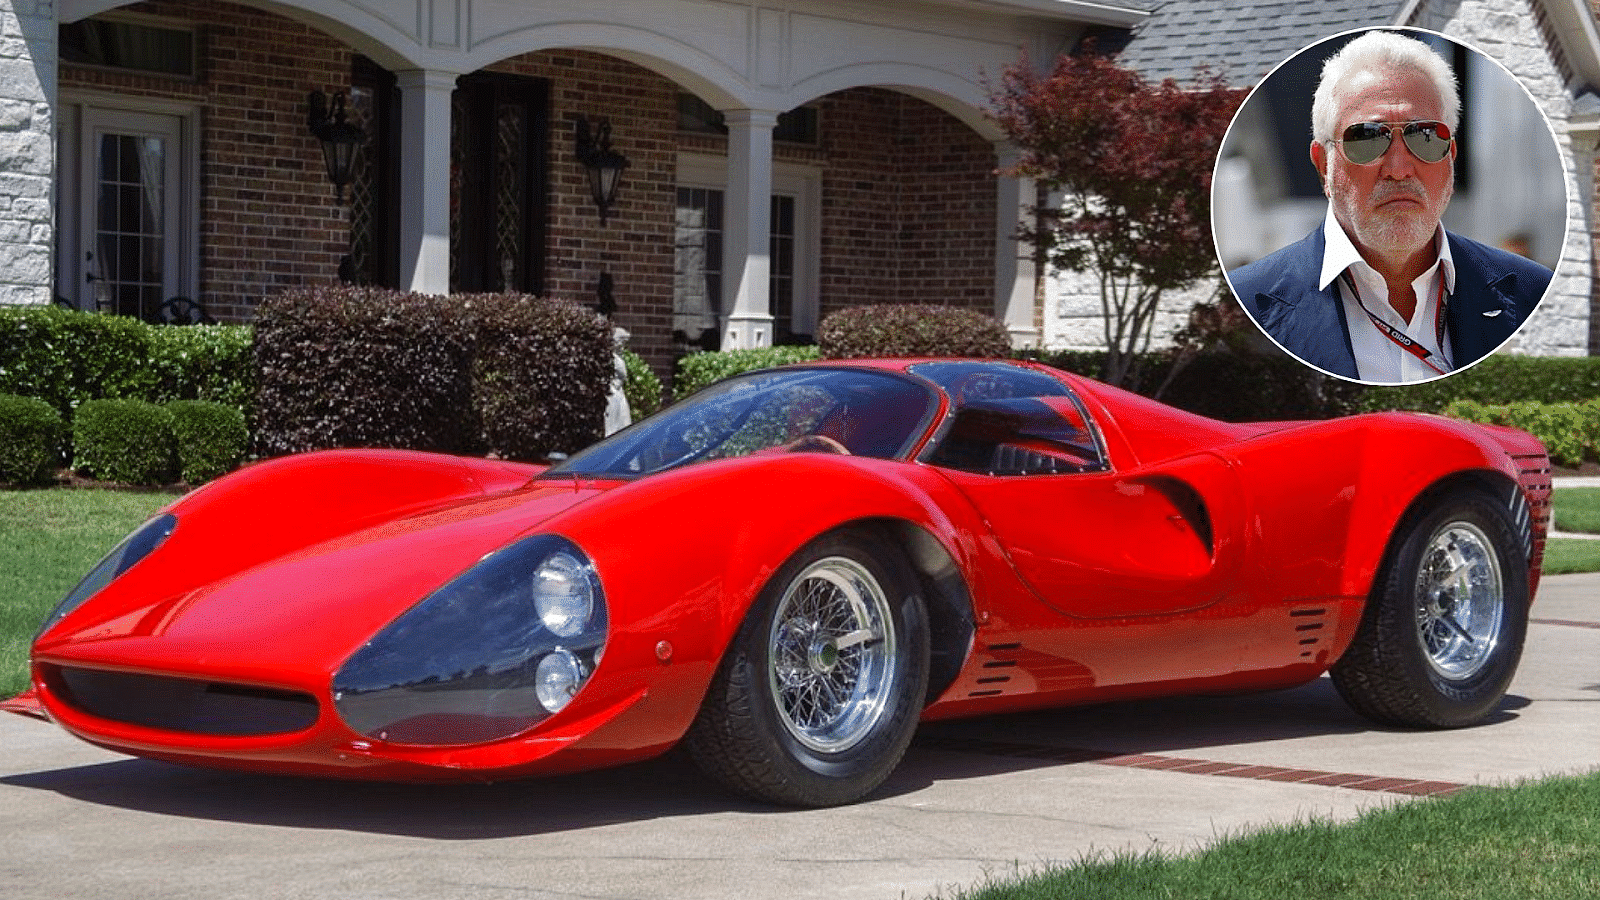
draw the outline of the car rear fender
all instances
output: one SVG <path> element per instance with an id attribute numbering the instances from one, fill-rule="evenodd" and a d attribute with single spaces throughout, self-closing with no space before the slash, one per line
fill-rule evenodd
<path id="1" fill-rule="evenodd" d="M 1525 462 L 1538 469 L 1543 454 L 1513 440 L 1524 463 L 1512 457 L 1505 442 L 1492 432 L 1466 423 L 1408 413 L 1381 413 L 1282 429 L 1235 445 L 1227 452 L 1240 460 L 1257 511 L 1250 529 L 1257 583 L 1292 592 L 1294 598 L 1331 597 L 1365 599 L 1393 536 L 1407 515 L 1442 485 L 1469 482 L 1504 500 L 1515 510 L 1519 499 L 1539 507 L 1537 498 L 1514 494 Z M 1542 522 L 1532 523 L 1530 553 L 1542 544 Z"/>
<path id="2" fill-rule="evenodd" d="M 1370 519 L 1359 518 L 1352 524 L 1351 555 L 1366 561 L 1361 571 L 1347 569 L 1348 588 L 1367 592 L 1392 543 L 1400 539 L 1409 516 L 1424 514 L 1435 496 L 1462 487 L 1478 490 L 1506 505 L 1521 532 L 1529 563 L 1529 601 L 1537 589 L 1550 516 L 1550 467 L 1543 445 L 1533 436 L 1515 429 L 1481 425 L 1430 415 L 1395 413 L 1381 415 L 1384 427 L 1375 431 L 1365 460 L 1367 483 L 1380 485 L 1385 474 L 1399 482 L 1392 491 L 1364 493 L 1395 495 L 1380 505 L 1374 495 Z M 1362 528 L 1361 521 L 1370 521 L 1382 527 Z"/>

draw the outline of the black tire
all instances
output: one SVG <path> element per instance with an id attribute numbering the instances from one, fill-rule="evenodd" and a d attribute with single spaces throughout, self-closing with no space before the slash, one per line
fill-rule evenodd
<path id="1" fill-rule="evenodd" d="M 778 804 L 818 807 L 855 802 L 877 788 L 897 766 L 914 733 L 925 697 L 929 666 L 928 621 L 913 575 L 902 554 L 867 532 L 841 531 L 819 537 L 784 564 L 759 595 L 730 645 L 684 742 L 689 754 L 706 774 L 741 794 Z"/>
<path id="2" fill-rule="evenodd" d="M 1387 552 L 1353 643 L 1330 671 L 1341 697 L 1358 713 L 1381 724 L 1421 728 L 1455 728 L 1481 723 L 1500 703 L 1516 671 L 1525 638 L 1530 597 L 1528 559 L 1523 539 L 1506 504 L 1481 491 L 1460 488 L 1443 492 L 1407 517 Z"/>

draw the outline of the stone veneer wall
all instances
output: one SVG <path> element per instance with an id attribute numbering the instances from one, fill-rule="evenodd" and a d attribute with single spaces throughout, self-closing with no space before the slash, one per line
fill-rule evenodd
<path id="1" fill-rule="evenodd" d="M 47 303 L 51 300 L 53 220 L 53 115 L 50 99 L 54 94 L 56 43 L 55 5 L 53 0 L 11 0 L 0 7 L 0 304 Z M 47 60 L 46 64 L 36 65 L 34 59 Z"/>
<path id="2" fill-rule="evenodd" d="M 1567 79 L 1552 60 L 1554 35 L 1551 26 L 1538 18 L 1527 0 L 1462 0 L 1458 2 L 1424 3 L 1412 24 L 1440 32 L 1469 44 L 1506 66 L 1531 93 L 1550 122 L 1561 150 L 1568 185 L 1566 241 L 1553 283 L 1532 319 L 1507 345 L 1508 351 L 1542 355 L 1586 355 L 1589 351 L 1592 310 L 1592 283 L 1594 244 L 1591 229 L 1596 172 L 1594 147 L 1577 145 L 1567 130 L 1573 99 L 1566 90 Z"/>

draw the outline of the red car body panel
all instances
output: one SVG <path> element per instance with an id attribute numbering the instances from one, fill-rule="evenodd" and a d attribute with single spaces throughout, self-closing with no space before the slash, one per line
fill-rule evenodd
<path id="1" fill-rule="evenodd" d="M 940 395 L 924 432 L 901 460 L 835 454 L 766 452 L 685 466 L 634 480 L 545 475 L 544 467 L 396 451 L 333 451 L 253 465 L 171 505 L 179 525 L 167 542 L 40 636 L 33 651 L 33 691 L 7 708 L 45 713 L 75 735 L 118 751 L 176 761 L 259 770 L 392 779 L 500 778 L 592 768 L 657 755 L 682 738 L 745 614 L 780 566 L 819 534 L 864 522 L 892 533 L 938 599 L 938 626 L 948 669 L 923 712 L 930 719 L 1157 694 L 1287 687 L 1323 674 L 1350 642 L 1389 541 L 1414 503 L 1442 483 L 1465 479 L 1526 503 L 1534 583 L 1548 516 L 1548 469 L 1542 447 L 1527 435 L 1412 414 L 1378 414 L 1317 423 L 1228 424 L 1194 416 L 1092 381 L 1036 367 L 1071 387 L 1099 434 L 1106 470 L 1008 478 L 942 468 L 918 460 L 949 417 L 954 400 Z M 397 745 L 356 732 L 340 718 L 330 684 L 342 665 L 399 615 L 494 551 L 530 534 L 556 534 L 586 551 L 603 586 L 609 624 L 602 660 L 570 705 L 524 733 L 476 745 Z M 59 674 L 64 668 L 171 678 L 314 699 L 315 722 L 286 734 L 230 736 L 176 731 L 97 716 L 70 701 Z M 836 363 L 838 368 L 907 370 L 915 360 Z"/>

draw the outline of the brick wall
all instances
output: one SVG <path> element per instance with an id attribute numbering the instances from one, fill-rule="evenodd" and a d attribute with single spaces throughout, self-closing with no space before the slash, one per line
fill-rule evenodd
<path id="1" fill-rule="evenodd" d="M 348 48 L 324 34 L 292 20 L 239 5 L 188 0 L 163 0 L 131 6 L 128 10 L 200 25 L 201 57 L 198 78 L 192 81 L 61 64 L 60 83 L 62 90 L 82 89 L 180 101 L 201 106 L 200 223 L 200 295 L 213 315 L 224 320 L 247 320 L 260 300 L 294 286 L 336 282 L 339 259 L 346 251 L 349 229 L 326 176 L 319 145 L 306 128 L 308 91 L 342 89 L 350 83 L 351 56 Z"/>
<path id="2" fill-rule="evenodd" d="M 969 307 L 988 313 L 994 312 L 994 231 L 996 218 L 995 149 L 959 121 L 924 102 L 905 95 L 891 94 L 901 111 L 896 139 L 901 156 L 897 175 L 901 188 L 897 299 L 903 302 L 937 303 Z"/>
<path id="3" fill-rule="evenodd" d="M 878 302 L 950 304 L 994 312 L 993 224 L 995 217 L 994 152 L 987 142 L 952 117 L 918 99 L 883 89 L 855 89 L 825 98 L 821 104 L 825 169 L 823 192 L 821 316 L 849 305 Z"/>
<path id="4" fill-rule="evenodd" d="M 630 347 L 664 371 L 671 355 L 676 146 L 675 86 L 669 81 L 632 64 L 593 53 L 564 51 L 523 55 L 489 67 L 493 71 L 550 79 L 551 87 L 546 294 L 589 304 L 596 302 L 595 287 L 603 271 L 611 273 L 618 309 L 613 320 L 631 333 Z M 603 226 L 591 197 L 584 169 L 574 156 L 574 126 L 581 115 L 593 125 L 604 118 L 611 121 L 613 149 L 627 157 L 630 163 L 621 180 L 615 205 Z"/>
<path id="5" fill-rule="evenodd" d="M 822 316 L 843 306 L 869 302 L 946 303 L 993 311 L 995 193 L 992 148 L 958 120 L 922 101 L 887 90 L 856 89 L 820 99 L 822 139 L 817 148 L 778 145 L 774 158 L 823 170 L 820 304 Z M 671 334 L 676 155 L 681 151 L 722 154 L 726 148 L 723 138 L 682 134 L 676 130 L 676 84 L 654 72 L 614 58 L 581 50 L 526 54 L 491 66 L 493 71 L 551 80 L 550 212 L 546 266 L 546 294 L 593 304 L 595 284 L 603 270 L 613 275 L 618 310 L 614 319 L 631 333 L 630 347 L 666 373 L 674 351 Z M 614 148 L 630 159 L 609 223 L 602 226 L 588 192 L 586 177 L 573 152 L 573 126 L 579 116 L 612 122 Z"/>
<path id="6" fill-rule="evenodd" d="M 0 10 L 0 304 L 43 304 L 51 301 L 53 218 L 52 214 L 53 126 L 50 102 L 52 73 L 40 70 L 31 62 L 34 56 L 53 59 L 57 53 L 54 3 L 15 0 Z"/>

